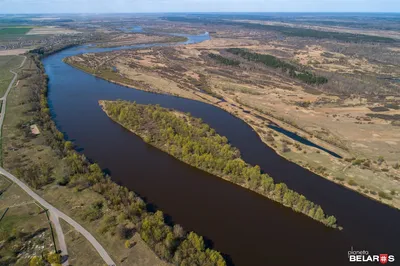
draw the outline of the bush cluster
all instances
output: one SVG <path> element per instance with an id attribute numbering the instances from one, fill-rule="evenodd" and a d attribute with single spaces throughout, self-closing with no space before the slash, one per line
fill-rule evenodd
<path id="1" fill-rule="evenodd" d="M 104 106 L 107 113 L 111 118 L 138 135 L 147 142 L 191 165 L 252 190 L 306 215 L 331 227 L 336 227 L 336 218 L 332 216 L 327 216 L 320 206 L 308 200 L 303 196 L 291 190 L 283 183 L 275 184 L 272 178 L 266 174 L 262 173 L 259 166 L 252 166 L 241 159 L 239 150 L 229 144 L 227 138 L 218 134 L 200 119 L 193 117 L 189 114 L 183 114 L 155 105 L 144 105 L 123 101 L 105 101 Z"/>

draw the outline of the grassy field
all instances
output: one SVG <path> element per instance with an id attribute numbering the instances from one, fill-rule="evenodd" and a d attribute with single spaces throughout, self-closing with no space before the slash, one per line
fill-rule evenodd
<path id="1" fill-rule="evenodd" d="M 218 102 L 217 106 L 241 118 L 256 130 L 267 145 L 273 148 L 284 157 L 301 165 L 332 181 L 340 184 L 387 204 L 400 208 L 400 188 L 398 180 L 400 175 L 398 134 L 400 129 L 394 123 L 399 114 L 398 105 L 400 98 L 392 96 L 380 102 L 366 96 L 353 99 L 345 93 L 348 88 L 356 89 L 363 82 L 358 79 L 350 80 L 346 77 L 356 69 L 362 71 L 363 75 L 377 76 L 391 74 L 398 77 L 398 70 L 385 63 L 378 64 L 372 60 L 368 63 L 339 53 L 328 53 L 329 47 L 315 46 L 299 49 L 289 40 L 290 48 L 267 44 L 262 44 L 245 39 L 214 38 L 210 41 L 189 46 L 138 51 L 122 51 L 110 53 L 88 54 L 72 57 L 65 60 L 70 64 L 108 80 L 144 90 L 176 95 L 197 100 L 202 93 L 198 89 L 201 84 L 217 94 L 223 96 L 226 102 Z M 261 64 L 255 66 L 219 48 L 231 47 L 239 44 L 250 50 L 260 53 L 277 55 L 286 52 L 286 60 L 305 68 L 309 61 L 318 61 L 315 73 L 330 73 L 328 85 L 310 86 Z M 268 125 L 268 120 L 342 156 L 343 159 L 333 158 L 328 154 L 294 141 L 278 133 L 272 137 Z M 209 57 L 209 53 L 218 54 L 231 60 L 242 60 L 239 66 L 223 65 Z M 379 91 L 378 83 L 367 82 L 358 92 L 367 94 L 371 91 Z M 370 114 L 374 112 L 368 107 L 387 104 L 392 107 L 383 112 Z M 396 84 L 388 86 L 389 93 L 396 95 Z M 332 75 L 336 68 L 345 74 Z M 291 152 L 282 152 L 287 145 Z M 344 94 L 343 99 L 334 94 Z M 353 48 L 362 47 L 357 44 Z"/>
<path id="2" fill-rule="evenodd" d="M 13 74 L 8 70 L 16 68 L 22 63 L 23 58 L 19 56 L 0 56 L 0 97 L 2 97 L 13 77 Z"/>
<path id="3" fill-rule="evenodd" d="M 32 111 L 33 103 L 29 101 L 30 97 L 31 82 L 30 75 L 35 72 L 34 64 L 29 58 L 19 72 L 22 78 L 17 87 L 10 91 L 7 104 L 7 113 L 3 128 L 3 167 L 15 174 L 15 170 L 37 164 L 46 163 L 51 165 L 53 172 L 52 176 L 56 179 L 61 178 L 65 165 L 65 161 L 59 158 L 55 151 L 46 142 L 45 138 L 46 130 L 39 125 L 40 135 L 32 137 L 27 130 L 30 124 L 35 123 L 35 117 Z M 99 241 L 118 265 L 146 265 L 150 266 L 165 265 L 136 234 L 129 240 L 136 244 L 130 250 L 124 246 L 125 240 L 120 239 L 115 232 L 115 228 L 110 228 L 109 232 L 103 233 L 97 231 L 102 224 L 102 218 L 91 221 L 82 218 L 94 202 L 103 201 L 102 196 L 93 191 L 88 189 L 81 191 L 77 190 L 73 187 L 59 186 L 54 182 L 37 191 L 44 199 L 70 216 L 92 233 L 95 238 Z M 74 265 L 88 265 L 85 261 L 96 262 L 99 255 L 92 251 L 88 243 L 83 243 L 75 233 L 71 233 L 71 237 L 67 234 L 67 248 L 71 253 Z M 108 209 L 104 212 L 104 216 L 117 216 L 117 213 Z M 104 263 L 90 263 L 90 265 L 101 265 Z M 0 188 L 8 185 L 0 183 Z M 63 232 L 65 233 L 69 231 L 68 226 Z M 78 248 L 73 247 L 76 243 Z"/>
<path id="4" fill-rule="evenodd" d="M 50 252 L 54 250 L 54 245 L 52 239 L 51 232 L 47 217 L 42 208 L 35 204 L 34 200 L 16 185 L 12 184 L 4 177 L 0 175 L 0 187 L 3 192 L 0 197 L 0 215 L 6 214 L 0 222 L 0 240 L 2 243 L 2 247 L 0 250 L 0 265 L 27 265 L 31 257 L 35 255 L 40 255 L 44 252 Z"/>
<path id="5" fill-rule="evenodd" d="M 42 196 L 56 207 L 60 209 L 73 218 L 90 232 L 103 246 L 109 253 L 118 265 L 141 266 L 160 266 L 169 265 L 156 257 L 154 253 L 143 241 L 138 234 L 134 234 L 130 240 L 133 246 L 129 249 L 124 246 L 124 241 L 122 241 L 112 229 L 105 233 L 100 232 L 104 223 L 102 218 L 91 221 L 82 218 L 84 214 L 88 211 L 93 204 L 102 201 L 102 197 L 98 194 L 90 190 L 78 191 L 61 186 L 49 185 L 41 191 Z M 75 231 L 72 236 L 68 236 L 68 227 L 64 227 L 64 234 L 67 234 L 66 239 L 72 242 L 70 245 L 67 241 L 67 246 L 68 252 L 71 252 L 71 244 L 75 242 L 83 247 L 78 249 L 72 247 L 71 255 L 73 260 L 71 265 L 90 265 L 88 264 L 82 264 L 85 260 L 92 261 L 92 258 L 80 258 L 86 254 L 93 256 L 94 260 L 99 256 L 93 248 L 88 242 L 83 243 Z M 117 216 L 119 214 L 109 209 L 108 208 L 103 217 Z M 95 265 L 102 265 L 100 264 L 92 264 Z"/>
<path id="6" fill-rule="evenodd" d="M 43 162 L 54 163 L 54 156 L 48 155 L 51 148 L 47 146 L 43 137 L 39 135 L 38 137 L 32 138 L 27 138 L 25 129 L 21 129 L 18 125 L 24 125 L 35 119 L 34 113 L 30 112 L 32 105 L 28 100 L 30 96 L 29 87 L 29 82 L 22 79 L 32 74 L 35 70 L 34 66 L 30 60 L 27 60 L 23 67 L 18 72 L 21 79 L 17 87 L 13 88 L 10 92 L 7 102 L 7 111 L 3 127 L 3 134 L 2 145 L 3 149 L 2 160 L 2 165 L 17 168 L 29 164 L 33 161 L 37 163 Z M 28 148 L 24 149 L 24 143 Z M 4 156 L 7 159 L 4 161 Z"/>
<path id="7" fill-rule="evenodd" d="M 3 27 L 5 28 L 0 28 L 0 36 L 7 35 L 24 35 L 32 29 L 32 27 Z"/>
<path id="8" fill-rule="evenodd" d="M 105 263 L 100 256 L 90 243 L 83 236 L 67 223 L 64 220 L 60 219 L 60 222 L 64 233 L 68 251 L 68 261 L 71 266 L 86 265 L 102 265 Z"/>

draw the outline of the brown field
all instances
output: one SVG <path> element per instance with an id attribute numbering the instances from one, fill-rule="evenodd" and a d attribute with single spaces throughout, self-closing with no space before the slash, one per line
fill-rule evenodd
<path id="1" fill-rule="evenodd" d="M 166 36 L 147 34 L 138 34 L 140 33 L 130 34 L 127 33 L 123 34 L 118 34 L 112 37 L 106 42 L 102 42 L 96 45 L 99 47 L 109 47 L 124 46 L 142 44 L 147 43 L 160 43 L 175 42 L 179 42 L 186 41 L 186 38 L 182 37 Z"/>
<path id="2" fill-rule="evenodd" d="M 53 26 L 45 26 L 41 27 L 36 27 L 30 30 L 27 34 L 28 35 L 50 35 L 69 34 L 73 34 L 80 33 L 77 31 L 59 27 Z"/>
<path id="3" fill-rule="evenodd" d="M 232 20 L 235 21 L 242 22 L 259 24 L 268 25 L 273 25 L 284 26 L 289 27 L 304 28 L 322 31 L 338 32 L 342 32 L 356 34 L 362 34 L 374 36 L 379 36 L 393 38 L 400 39 L 400 34 L 398 31 L 384 30 L 362 29 L 354 29 L 346 27 L 332 26 L 305 25 L 297 23 L 288 23 L 272 21 L 267 21 L 247 20 Z"/>
<path id="4" fill-rule="evenodd" d="M 30 50 L 28 49 L 13 49 L 9 50 L 0 50 L 0 56 L 1 56 L 18 55 L 26 53 L 26 52 Z"/>
<path id="5" fill-rule="evenodd" d="M 192 45 L 131 51 L 119 51 L 97 54 L 87 54 L 66 59 L 67 63 L 100 77 L 124 85 L 153 92 L 164 93 L 211 103 L 237 116 L 245 121 L 257 131 L 266 144 L 270 146 L 283 156 L 333 181 L 349 187 L 370 197 L 400 208 L 400 172 L 397 166 L 400 156 L 400 127 L 396 126 L 398 122 L 383 118 L 371 117 L 370 114 L 394 116 L 400 115 L 400 109 L 384 108 L 385 105 L 395 106 L 400 103 L 400 84 L 381 79 L 377 77 L 400 77 L 400 70 L 396 65 L 400 60 L 399 56 L 394 56 L 393 47 L 385 44 L 377 48 L 371 45 L 363 44 L 366 51 L 371 50 L 376 51 L 369 55 L 359 52 L 358 44 L 334 44 L 330 41 L 318 41 L 313 44 L 310 40 L 301 40 L 289 38 L 284 41 L 269 40 L 263 35 L 250 36 L 253 31 L 223 30 L 214 32 L 212 40 Z M 226 52 L 226 48 L 232 47 L 246 48 L 257 53 L 270 54 L 326 77 L 330 82 L 321 86 L 309 85 L 291 78 L 280 71 L 257 63 L 250 62 Z M 337 159 L 322 151 L 295 142 L 282 134 L 272 131 L 266 127 L 271 121 L 341 155 L 345 159 Z M 240 66 L 230 66 L 219 63 L 208 56 L 209 53 L 219 54 L 225 57 L 241 61 Z M 381 198 L 382 192 L 393 198 L 389 200 Z M 219 98 L 223 98 L 227 102 L 221 102 Z M 288 146 L 290 151 L 282 148 Z"/>

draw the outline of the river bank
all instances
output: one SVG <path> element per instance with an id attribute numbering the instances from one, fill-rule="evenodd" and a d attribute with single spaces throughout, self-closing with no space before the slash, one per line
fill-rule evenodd
<path id="1" fill-rule="evenodd" d="M 186 249 L 191 247 L 195 241 L 203 241 L 201 237 L 194 233 L 186 233 L 180 225 L 170 226 L 164 220 L 164 215 L 161 211 L 150 212 L 143 200 L 134 193 L 125 188 L 114 183 L 104 174 L 98 165 L 91 162 L 73 150 L 74 145 L 64 139 L 64 135 L 58 130 L 50 116 L 48 100 L 48 79 L 37 54 L 29 54 L 29 63 L 23 73 L 29 73 L 10 94 L 10 106 L 12 115 L 7 115 L 4 127 L 7 137 L 3 146 L 5 153 L 5 159 L 4 166 L 36 189 L 37 193 L 75 219 L 92 233 L 106 248 L 112 257 L 122 265 L 132 265 L 137 262 L 141 265 L 167 265 L 171 262 L 178 263 L 182 262 L 191 264 L 192 259 L 196 260 L 198 255 L 202 257 L 202 263 L 225 265 L 225 260 L 220 254 L 204 245 L 200 246 L 197 255 L 191 253 L 189 259 Z M 24 127 L 18 124 L 22 120 L 26 122 L 34 120 L 40 126 L 40 135 L 34 137 L 24 131 Z M 164 233 L 158 239 L 153 239 L 153 230 L 160 230 Z M 32 158 L 25 160 L 23 167 L 18 163 L 21 157 Z M 108 194 L 111 190 L 118 191 L 114 195 Z M 26 114 L 27 109 L 36 111 Z M 175 251 L 180 254 L 174 259 Z M 20 138 L 27 134 L 25 141 Z M 31 86 L 27 86 L 28 82 L 32 82 Z M 149 224 L 147 228 L 142 223 Z M 13 148 L 17 144 L 18 149 Z M 90 250 L 90 244 L 86 248 Z"/>
<path id="2" fill-rule="evenodd" d="M 134 103 L 119 101 L 98 101 L 103 110 L 110 118 L 140 137 L 146 142 L 184 162 L 230 182 L 251 190 L 308 216 L 330 227 L 336 228 L 336 217 L 325 215 L 321 207 L 309 201 L 303 196 L 287 188 L 285 184 L 274 184 L 273 179 L 265 174 L 261 174 L 259 166 L 252 167 L 240 158 L 240 151 L 228 144 L 226 137 L 216 134 L 214 128 L 187 114 L 150 105 L 138 105 Z M 160 123 L 159 118 L 163 121 L 170 121 L 170 124 Z M 168 137 L 161 138 L 165 133 Z M 174 141 L 177 137 L 178 141 Z"/>
<path id="3" fill-rule="evenodd" d="M 128 45 L 159 44 L 164 43 L 166 44 L 171 43 L 171 44 L 175 43 L 184 42 L 188 41 L 188 38 L 181 36 L 169 36 L 153 34 L 140 34 L 136 33 L 134 34 L 130 34 L 118 35 L 118 38 L 112 39 L 107 42 L 99 42 L 98 44 L 94 43 L 96 47 L 103 48 L 110 48 L 124 46 Z"/>
<path id="4" fill-rule="evenodd" d="M 217 249 L 223 252 L 234 265 L 263 265 L 267 262 L 274 265 L 348 265 L 347 251 L 350 246 L 359 247 L 375 253 L 383 250 L 395 254 L 397 229 L 391 226 L 398 218 L 398 212 L 325 180 L 284 159 L 263 144 L 257 135 L 245 122 L 214 106 L 197 101 L 165 95 L 130 89 L 94 77 L 60 62 L 63 58 L 89 52 L 105 52 L 110 50 L 76 47 L 51 56 L 43 60 L 49 78 L 49 104 L 54 121 L 68 139 L 73 140 L 76 148 L 108 170 L 114 181 L 136 191 L 150 202 L 170 215 L 170 219 L 198 232 Z M 278 181 L 283 182 L 326 208 L 327 212 L 336 214 L 345 230 L 332 230 L 319 223 L 262 196 L 190 166 L 147 144 L 141 139 L 115 123 L 99 108 L 98 101 L 102 99 L 113 100 L 122 99 L 144 104 L 156 104 L 200 117 L 208 124 L 217 129 L 218 133 L 229 137 L 233 144 L 241 150 L 243 158 L 255 165 L 259 165 Z M 313 256 L 303 256 L 313 250 Z M 330 250 L 330 257 L 326 257 L 326 250 Z M 287 250 L 291 250 L 291 256 L 287 256 Z"/>
<path id="5" fill-rule="evenodd" d="M 222 109 L 239 118 L 253 128 L 265 145 L 275 150 L 275 152 L 286 159 L 295 163 L 330 181 L 345 187 L 372 199 L 396 208 L 400 208 L 400 200 L 383 197 L 376 191 L 370 189 L 366 189 L 364 184 L 358 184 L 352 180 L 351 176 L 375 176 L 378 170 L 377 167 L 370 169 L 361 167 L 353 162 L 358 155 L 320 139 L 290 122 L 271 114 L 259 110 L 225 94 L 222 100 L 200 90 L 185 89 L 179 86 L 175 87 L 168 83 L 162 84 L 160 80 L 156 82 L 151 78 L 142 77 L 142 72 L 130 68 L 126 71 L 136 71 L 134 75 L 137 80 L 127 77 L 118 72 L 101 68 L 92 69 L 85 66 L 73 57 L 64 59 L 66 63 L 85 72 L 110 82 L 124 86 L 154 93 L 166 94 L 204 102 Z M 278 131 L 266 130 L 269 125 L 276 125 L 318 145 L 326 149 L 341 155 L 343 159 L 334 157 L 326 152 L 320 149 L 301 144 L 297 142 Z M 119 57 L 118 51 L 113 57 Z M 289 145 L 293 147 L 289 149 L 284 148 Z M 350 175 L 350 181 L 347 180 Z"/>

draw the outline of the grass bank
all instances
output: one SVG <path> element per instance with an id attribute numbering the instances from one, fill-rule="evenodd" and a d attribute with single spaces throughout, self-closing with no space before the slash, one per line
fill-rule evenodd
<path id="1" fill-rule="evenodd" d="M 318 205 L 308 200 L 303 196 L 289 189 L 282 183 L 276 184 L 271 177 L 261 172 L 259 166 L 252 166 L 241 159 L 239 150 L 229 144 L 226 137 L 218 135 L 215 131 L 199 119 L 186 114 L 152 105 L 144 105 L 123 101 L 101 101 L 100 104 L 109 117 L 115 121 L 139 136 L 146 142 L 168 153 L 186 163 L 258 193 L 283 204 L 285 206 L 302 213 L 330 227 L 337 227 L 335 217 L 325 215 L 323 209 Z"/>
<path id="2" fill-rule="evenodd" d="M 3 96 L 9 85 L 14 75 L 9 71 L 16 68 L 21 64 L 21 63 L 23 59 L 22 57 L 18 56 L 0 56 L 0 97 L 4 97 Z"/>
<path id="3" fill-rule="evenodd" d="M 216 251 L 205 245 L 202 237 L 193 232 L 187 232 L 179 225 L 169 226 L 164 221 L 164 216 L 161 211 L 149 212 L 146 203 L 133 192 L 114 183 L 109 177 L 104 174 L 99 166 L 90 162 L 85 156 L 77 153 L 72 143 L 64 140 L 64 135 L 59 132 L 51 118 L 47 100 L 47 84 L 48 80 L 38 54 L 30 54 L 24 68 L 20 70 L 21 79 L 17 87 L 11 91 L 6 119 L 3 130 L 4 167 L 31 186 L 46 200 L 70 216 L 84 226 L 104 247 L 119 265 L 141 265 L 145 266 L 168 265 L 172 263 L 180 265 L 226 265 L 224 258 Z M 31 124 L 36 124 L 40 131 L 40 135 L 33 135 L 30 131 Z"/>
<path id="4" fill-rule="evenodd" d="M 136 72 L 136 67 L 131 67 L 132 72 L 141 74 L 140 78 L 121 74 L 119 71 L 112 71 L 111 67 L 103 65 L 97 68 L 89 63 L 99 58 L 94 57 L 87 57 L 84 61 L 67 58 L 65 62 L 72 66 L 103 79 L 117 84 L 149 92 L 165 94 L 196 100 L 211 104 L 228 112 L 244 121 L 255 130 L 263 142 L 281 156 L 332 182 L 339 184 L 370 198 L 399 209 L 400 203 L 398 189 L 386 181 L 389 174 L 390 182 L 395 183 L 399 176 L 398 165 L 396 169 L 371 160 L 370 166 L 361 165 L 357 164 L 358 154 L 352 150 L 344 140 L 332 134 L 316 133 L 279 113 L 275 113 L 255 105 L 235 96 L 231 96 L 218 88 L 213 90 L 224 97 L 224 102 L 202 91 L 197 91 L 179 83 L 176 90 L 168 90 L 168 84 L 175 84 L 173 79 L 163 76 L 154 77 L 148 72 Z M 267 127 L 271 124 L 275 124 L 284 129 L 294 133 L 328 150 L 340 155 L 343 159 L 335 158 L 326 152 L 316 148 L 307 146 Z M 207 56 L 213 58 L 221 65 L 235 63 L 214 54 Z M 348 160 L 355 161 L 349 164 Z M 389 169 L 389 172 L 383 172 Z"/>

